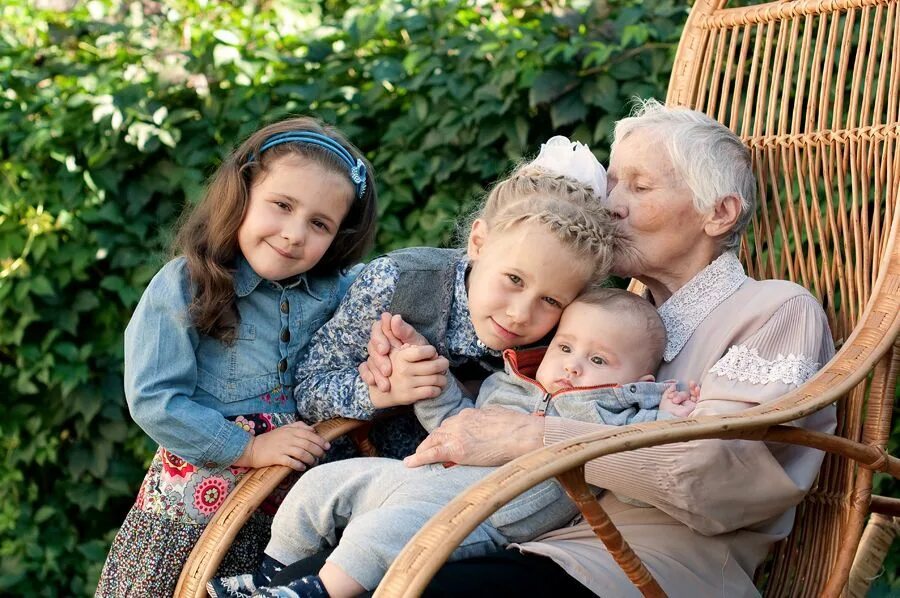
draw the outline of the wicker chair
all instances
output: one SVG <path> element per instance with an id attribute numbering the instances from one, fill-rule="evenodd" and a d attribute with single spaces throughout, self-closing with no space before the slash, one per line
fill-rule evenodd
<path id="1" fill-rule="evenodd" d="M 852 595 L 862 595 L 880 561 L 898 527 L 900 500 L 871 496 L 873 470 L 900 476 L 900 460 L 885 453 L 900 357 L 900 118 L 900 0 L 803 0 L 726 8 L 726 0 L 697 0 L 685 27 L 675 62 L 667 102 L 705 111 L 737 132 L 750 147 L 759 181 L 759 207 L 740 254 L 749 274 L 756 278 L 784 278 L 804 285 L 822 301 L 840 352 L 806 384 L 778 400 L 737 415 L 656 422 L 587 435 L 535 451 L 504 466 L 445 507 L 406 546 L 379 587 L 376 596 L 417 596 L 459 542 L 500 505 L 539 482 L 557 475 L 628 576 L 646 596 L 664 595 L 590 494 L 583 478 L 583 463 L 600 456 L 636 448 L 703 438 L 734 438 L 783 442 L 819 448 L 828 451 L 815 488 L 799 507 L 793 533 L 778 545 L 760 577 L 767 596 L 837 596 L 845 592 L 852 576 Z M 179 596 L 205 596 L 204 582 L 212 575 L 239 527 L 288 471 L 275 466 L 251 473 L 215 517 L 196 547 L 175 592 Z M 786 424 L 838 401 L 838 428 L 834 436 L 810 432 Z M 359 422 L 325 422 L 321 428 L 327 438 L 358 426 Z M 866 518 L 870 512 L 886 514 L 873 516 L 861 547 Z"/>

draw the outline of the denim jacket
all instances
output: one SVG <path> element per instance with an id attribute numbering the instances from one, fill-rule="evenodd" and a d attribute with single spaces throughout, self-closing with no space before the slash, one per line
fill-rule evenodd
<path id="1" fill-rule="evenodd" d="M 292 393 L 297 357 L 314 332 L 331 317 L 359 268 L 345 275 L 301 276 L 287 288 L 258 276 L 243 257 L 239 258 L 234 278 L 239 318 L 235 341 L 230 345 L 197 332 L 189 320 L 188 309 L 192 296 L 185 257 L 179 257 L 166 264 L 153 278 L 144 293 L 125 331 L 125 394 L 133 419 L 160 445 L 196 466 L 217 470 L 230 466 L 242 453 L 251 435 L 225 417 L 256 413 L 293 413 L 296 409 Z"/>
<path id="2" fill-rule="evenodd" d="M 590 387 L 581 387 L 549 393 L 534 379 L 546 348 L 540 347 L 516 351 L 508 349 L 503 352 L 505 370 L 489 376 L 481 386 L 476 401 L 466 397 L 456 382 L 451 379 L 442 394 L 434 399 L 419 401 L 414 404 L 415 414 L 425 429 L 430 432 L 437 428 L 444 420 L 466 408 L 496 406 L 541 416 L 557 416 L 580 421 L 611 425 L 626 425 L 668 418 L 668 413 L 658 408 L 663 392 L 673 382 L 634 382 L 622 385 L 614 384 Z"/>

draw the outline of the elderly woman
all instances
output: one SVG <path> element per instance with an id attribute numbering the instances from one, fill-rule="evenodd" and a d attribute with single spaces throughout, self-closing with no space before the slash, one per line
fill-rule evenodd
<path id="1" fill-rule="evenodd" d="M 802 383 L 833 356 L 834 349 L 825 314 L 816 300 L 803 288 L 787 281 L 757 281 L 747 277 L 735 253 L 754 208 L 755 182 L 747 149 L 731 131 L 698 111 L 665 107 L 649 100 L 633 116 L 617 122 L 609 172 L 609 203 L 630 243 L 616 258 L 615 273 L 641 280 L 666 325 L 668 340 L 658 379 L 698 380 L 702 389 L 696 415 L 730 414 L 774 399 Z M 757 596 L 752 577 L 772 545 L 790 532 L 796 507 L 814 482 L 824 454 L 808 448 L 739 440 L 698 440 L 604 456 L 586 464 L 586 481 L 605 490 L 600 502 L 623 535 L 670 596 Z M 426 591 L 426 595 L 541 594 L 623 596 L 639 595 L 586 523 L 577 523 L 492 556 L 445 564 Z M 500 409 L 464 411 L 435 430 L 406 462 L 411 466 L 450 461 L 470 465 L 500 465 L 537 448 L 607 427 L 555 417 L 538 418 Z M 830 432 L 836 427 L 833 407 L 797 423 L 809 429 Z M 314 558 L 288 568 L 275 582 L 282 583 L 316 566 Z M 625 504 L 617 496 L 635 499 Z"/>

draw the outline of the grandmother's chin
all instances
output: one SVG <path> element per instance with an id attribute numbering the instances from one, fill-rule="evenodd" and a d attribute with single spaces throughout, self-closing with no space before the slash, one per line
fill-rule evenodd
<path id="1" fill-rule="evenodd" d="M 619 251 L 615 254 L 610 272 L 614 275 L 620 277 L 634 277 L 642 273 L 640 255 L 632 249 L 628 249 Z"/>

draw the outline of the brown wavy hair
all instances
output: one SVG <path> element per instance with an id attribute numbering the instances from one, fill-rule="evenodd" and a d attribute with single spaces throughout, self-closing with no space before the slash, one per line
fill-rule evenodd
<path id="1" fill-rule="evenodd" d="M 372 245 L 376 221 L 376 194 L 373 169 L 362 153 L 335 128 L 309 117 L 297 117 L 271 124 L 253 134 L 228 155 L 211 180 L 201 201 L 181 218 L 173 247 L 175 254 L 185 255 L 192 289 L 192 300 L 189 310 L 191 321 L 200 333 L 228 342 L 233 340 L 238 318 L 234 280 L 236 260 L 240 253 L 237 234 L 246 212 L 252 186 L 280 158 L 287 155 L 297 155 L 343 176 L 348 176 L 348 166 L 329 150 L 310 144 L 284 143 L 271 148 L 260 154 L 259 149 L 271 135 L 287 132 L 314 132 L 328 136 L 365 163 L 367 171 L 367 186 L 362 198 L 351 198 L 350 208 L 328 250 L 310 272 L 314 274 L 338 271 L 360 261 Z"/>

